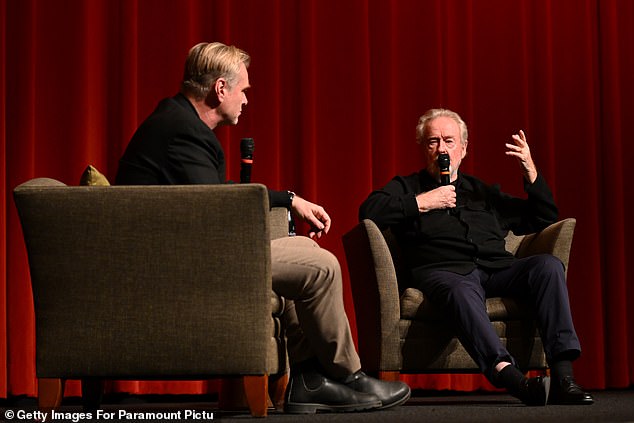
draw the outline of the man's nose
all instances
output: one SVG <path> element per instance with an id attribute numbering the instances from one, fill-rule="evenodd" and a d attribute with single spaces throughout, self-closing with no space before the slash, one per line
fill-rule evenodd
<path id="1" fill-rule="evenodd" d="M 439 153 L 446 153 L 448 152 L 447 145 L 443 140 L 440 140 L 439 142 L 438 149 Z"/>

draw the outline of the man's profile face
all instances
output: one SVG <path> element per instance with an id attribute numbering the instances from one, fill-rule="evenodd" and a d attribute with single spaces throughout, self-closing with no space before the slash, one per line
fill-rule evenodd
<path id="1" fill-rule="evenodd" d="M 228 85 L 225 90 L 223 100 L 220 107 L 224 124 L 236 125 L 242 112 L 242 107 L 248 103 L 246 95 L 246 90 L 250 87 L 248 73 L 245 65 L 242 63 L 237 77 L 233 85 Z"/>
<path id="2" fill-rule="evenodd" d="M 435 178 L 439 178 L 439 170 L 437 160 L 439 154 L 446 153 L 450 155 L 450 178 L 453 182 L 457 176 L 457 172 L 461 162 L 466 154 L 467 145 L 461 141 L 460 129 L 457 122 L 450 117 L 441 116 L 428 122 L 425 128 L 421 144 L 426 160 L 428 172 Z"/>

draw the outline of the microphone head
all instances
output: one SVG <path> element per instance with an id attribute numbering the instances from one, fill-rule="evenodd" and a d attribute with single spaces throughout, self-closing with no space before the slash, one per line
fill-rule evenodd
<path id="1" fill-rule="evenodd" d="M 437 159 L 438 165 L 440 172 L 440 179 L 441 185 L 448 185 L 450 182 L 450 156 L 446 153 L 440 153 Z"/>
<path id="2" fill-rule="evenodd" d="M 439 168 L 439 169 L 444 170 L 449 170 L 450 162 L 450 158 L 448 154 L 446 153 L 440 153 L 437 159 Z"/>
<path id="3" fill-rule="evenodd" d="M 244 158 L 249 157 L 247 158 L 252 158 L 254 150 L 254 142 L 253 138 L 242 138 L 241 141 L 240 145 L 241 157 Z"/>

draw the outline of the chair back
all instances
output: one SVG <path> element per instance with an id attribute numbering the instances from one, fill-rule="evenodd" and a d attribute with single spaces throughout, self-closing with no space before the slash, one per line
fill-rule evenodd
<path id="1" fill-rule="evenodd" d="M 14 197 L 22 225 L 29 262 L 36 317 L 36 364 L 38 377 L 80 378 L 86 376 L 102 376 L 110 378 L 199 378 L 206 375 L 268 374 L 277 371 L 267 353 L 270 348 L 272 331 L 269 208 L 266 187 L 257 184 L 233 185 L 70 187 L 52 179 L 36 179 L 16 187 Z"/>

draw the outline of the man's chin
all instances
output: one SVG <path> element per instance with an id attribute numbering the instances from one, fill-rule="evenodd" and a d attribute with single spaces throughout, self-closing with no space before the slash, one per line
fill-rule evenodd
<path id="1" fill-rule="evenodd" d="M 238 121 L 238 118 L 236 118 L 232 120 L 225 120 L 219 123 L 218 126 L 233 126 L 237 125 Z"/>

